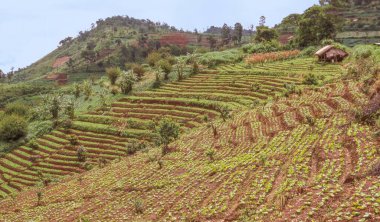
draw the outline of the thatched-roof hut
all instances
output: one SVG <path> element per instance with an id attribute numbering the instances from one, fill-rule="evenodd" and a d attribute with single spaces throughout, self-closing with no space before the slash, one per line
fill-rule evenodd
<path id="1" fill-rule="evenodd" d="M 317 51 L 315 55 L 317 55 L 319 59 L 319 61 L 328 62 L 332 62 L 332 63 L 336 62 L 340 62 L 349 55 L 348 54 L 348 53 L 341 49 L 339 49 L 335 47 L 332 45 L 328 45 L 324 47 Z"/>

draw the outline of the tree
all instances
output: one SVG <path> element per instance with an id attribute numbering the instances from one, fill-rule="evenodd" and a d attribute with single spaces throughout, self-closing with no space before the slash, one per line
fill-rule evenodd
<path id="1" fill-rule="evenodd" d="M 71 57 L 67 63 L 66 63 L 69 68 L 73 73 L 75 65 L 74 62 L 74 61 Z"/>
<path id="2" fill-rule="evenodd" d="M 186 65 L 186 62 L 184 58 L 179 58 L 177 59 L 176 68 L 177 72 L 178 80 L 179 81 L 183 80 L 184 76 L 184 69 Z"/>
<path id="3" fill-rule="evenodd" d="M 96 55 L 95 51 L 91 50 L 85 50 L 81 52 L 81 56 L 87 63 L 86 71 L 88 71 L 89 67 L 89 64 L 93 63 L 94 61 L 95 63 Z"/>
<path id="4" fill-rule="evenodd" d="M 172 120 L 167 118 L 165 118 L 160 121 L 156 130 L 159 136 L 159 144 L 164 146 L 163 147 L 162 154 L 165 155 L 168 151 L 168 145 L 176 139 L 178 138 L 179 134 L 179 129 L 180 129 L 179 125 Z"/>
<path id="5" fill-rule="evenodd" d="M 5 74 L 0 68 L 0 79 L 5 78 Z"/>
<path id="6" fill-rule="evenodd" d="M 192 66 L 191 74 L 193 75 L 198 74 L 200 70 L 199 67 L 198 62 L 195 60 L 194 59 Z"/>
<path id="7" fill-rule="evenodd" d="M 273 29 L 268 28 L 270 27 L 264 26 L 258 26 L 257 28 L 257 32 L 255 37 L 255 41 L 258 42 L 264 42 L 271 41 L 278 38 L 278 33 Z"/>
<path id="8" fill-rule="evenodd" d="M 147 58 L 147 60 L 148 64 L 152 67 L 156 66 L 156 65 L 162 58 L 160 53 L 156 51 L 151 53 L 150 53 Z"/>
<path id="9" fill-rule="evenodd" d="M 131 70 L 132 70 L 135 75 L 136 73 L 137 80 L 141 80 L 145 74 L 146 71 L 145 71 L 144 67 L 139 64 L 134 64 L 131 66 Z"/>
<path id="10" fill-rule="evenodd" d="M 85 80 L 82 85 L 83 93 L 85 96 L 85 100 L 88 100 L 92 94 L 92 84 L 89 80 Z"/>
<path id="11" fill-rule="evenodd" d="M 127 94 L 132 91 L 134 83 L 136 82 L 136 78 L 133 72 L 131 71 L 129 72 L 122 72 L 122 73 L 120 77 L 119 83 L 121 91 L 123 94 Z"/>
<path id="12" fill-rule="evenodd" d="M 97 46 L 95 42 L 93 41 L 91 41 L 87 43 L 86 49 L 89 50 L 94 50 L 96 47 Z"/>
<path id="13" fill-rule="evenodd" d="M 84 146 L 80 146 L 77 150 L 77 157 L 79 162 L 85 162 L 86 160 L 87 151 Z"/>
<path id="14" fill-rule="evenodd" d="M 339 23 L 337 17 L 330 13 L 327 13 L 324 7 L 318 6 L 314 6 L 305 11 L 305 12 L 302 16 L 299 22 L 299 26 L 297 32 L 297 41 L 300 47 L 304 47 L 312 45 L 317 45 L 324 39 L 334 39 L 337 29 Z"/>
<path id="15" fill-rule="evenodd" d="M 155 80 L 152 85 L 152 88 L 159 88 L 161 85 L 161 73 L 162 71 L 160 67 L 158 67 L 157 69 L 156 67 L 155 76 Z"/>
<path id="16" fill-rule="evenodd" d="M 234 36 L 235 38 L 237 43 L 240 44 L 242 39 L 243 33 L 243 25 L 242 27 L 241 23 L 236 23 L 234 29 Z"/>
<path id="17" fill-rule="evenodd" d="M 110 81 L 111 85 L 115 85 L 117 79 L 121 74 L 122 72 L 120 68 L 116 67 L 106 68 L 106 73 Z"/>
<path id="18" fill-rule="evenodd" d="M 265 26 L 266 22 L 266 17 L 265 16 L 261 16 L 259 20 L 259 26 Z"/>
<path id="19" fill-rule="evenodd" d="M 73 86 L 73 93 L 76 99 L 78 99 L 80 96 L 82 89 L 81 90 L 81 85 L 77 83 L 74 83 Z"/>
<path id="20" fill-rule="evenodd" d="M 172 66 L 169 61 L 164 59 L 165 60 L 161 60 L 158 64 L 160 68 L 161 68 L 164 73 L 164 79 L 167 80 L 169 79 L 169 74 L 170 74 L 172 70 Z"/>
<path id="21" fill-rule="evenodd" d="M 60 94 L 56 94 L 51 96 L 50 96 L 47 102 L 48 109 L 51 114 L 53 119 L 58 119 L 59 113 L 59 111 L 63 108 L 61 107 L 62 103 L 63 96 Z"/>
<path id="22" fill-rule="evenodd" d="M 207 37 L 207 39 L 209 43 L 210 49 L 213 50 L 215 49 L 217 41 L 214 36 L 210 35 Z"/>
<path id="23" fill-rule="evenodd" d="M 229 43 L 231 39 L 231 31 L 230 27 L 226 24 L 224 24 L 222 28 L 222 34 L 221 32 L 222 38 L 222 44 L 225 45 L 229 44 Z"/>
<path id="24" fill-rule="evenodd" d="M 61 46 L 63 46 L 71 42 L 73 39 L 72 37 L 66 37 L 66 38 L 60 41 L 59 44 Z"/>

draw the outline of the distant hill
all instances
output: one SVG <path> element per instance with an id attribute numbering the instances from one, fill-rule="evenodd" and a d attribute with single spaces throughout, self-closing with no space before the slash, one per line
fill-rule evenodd
<path id="1" fill-rule="evenodd" d="M 18 71 L 14 77 L 14 82 L 25 81 L 45 81 L 47 76 L 58 73 L 67 73 L 76 79 L 81 80 L 90 74 L 104 72 L 105 67 L 114 66 L 119 66 L 123 67 L 125 63 L 143 62 L 148 53 L 162 46 L 171 45 L 176 45 L 172 47 L 184 47 L 192 45 L 208 47 L 208 41 L 199 34 L 177 30 L 176 28 L 165 23 L 160 23 L 147 20 L 142 20 L 133 18 L 126 16 L 117 16 L 105 19 L 101 19 L 91 25 L 91 30 L 79 32 L 78 36 L 74 38 L 68 37 L 59 42 L 59 47 L 40 60 L 29 66 Z"/>

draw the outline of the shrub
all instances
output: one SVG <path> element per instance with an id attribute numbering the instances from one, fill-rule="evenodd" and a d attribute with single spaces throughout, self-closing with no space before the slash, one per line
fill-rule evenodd
<path id="1" fill-rule="evenodd" d="M 169 62 L 168 60 L 160 60 L 158 64 L 160 68 L 161 68 L 164 73 L 164 79 L 167 80 L 169 79 L 169 74 L 170 74 L 172 70 L 172 66 Z"/>
<path id="2" fill-rule="evenodd" d="M 133 203 L 135 211 L 135 213 L 140 214 L 144 213 L 143 212 L 143 201 L 140 199 L 135 199 Z"/>
<path id="3" fill-rule="evenodd" d="M 73 100 L 69 101 L 66 105 L 65 110 L 66 114 L 68 117 L 68 118 L 72 120 L 73 118 L 74 120 L 75 114 L 75 104 Z"/>
<path id="4" fill-rule="evenodd" d="M 89 81 L 87 80 L 83 82 L 83 92 L 85 96 L 85 100 L 88 100 L 92 94 L 92 83 Z"/>
<path id="5" fill-rule="evenodd" d="M 110 81 L 111 85 L 115 85 L 117 79 L 121 74 L 122 72 L 120 68 L 116 67 L 106 68 L 106 73 Z"/>
<path id="6" fill-rule="evenodd" d="M 314 55 L 318 50 L 319 49 L 315 46 L 310 46 L 302 50 L 300 54 L 302 55 L 300 56 L 314 56 Z"/>
<path id="7" fill-rule="evenodd" d="M 19 116 L 12 114 L 14 115 L 6 116 L 1 120 L 0 125 L 0 138 L 6 141 L 16 140 L 27 135 L 28 129 L 27 131 L 28 126 L 27 122 L 24 117 Z"/>
<path id="8" fill-rule="evenodd" d="M 216 153 L 215 149 L 209 149 L 207 150 L 206 151 L 206 156 L 209 157 L 210 161 L 214 161 L 214 157 Z"/>
<path id="9" fill-rule="evenodd" d="M 162 145 L 163 145 L 163 147 L 162 154 L 165 155 L 168 151 L 168 147 L 169 143 L 173 142 L 174 140 L 178 138 L 179 134 L 179 130 L 180 128 L 178 124 L 172 120 L 167 118 L 163 118 L 159 123 L 156 129 L 157 132 L 159 136 L 159 139 L 158 143 Z"/>
<path id="10" fill-rule="evenodd" d="M 19 102 L 13 102 L 15 103 L 10 103 L 6 105 L 4 110 L 6 115 L 11 115 L 13 114 L 21 116 L 27 116 L 30 108 L 26 105 Z"/>
<path id="11" fill-rule="evenodd" d="M 81 93 L 81 86 L 77 83 L 76 82 L 73 86 L 73 93 L 75 97 L 75 98 L 79 98 Z"/>
<path id="12" fill-rule="evenodd" d="M 191 75 L 192 74 L 193 75 L 198 74 L 200 70 L 199 67 L 198 63 L 195 61 L 194 61 L 192 65 Z"/>
<path id="13" fill-rule="evenodd" d="M 161 80 L 160 78 L 161 74 L 160 76 L 161 71 L 162 70 L 158 69 L 155 74 L 156 76 L 155 80 L 152 85 L 152 88 L 155 89 L 160 87 L 161 85 Z"/>
<path id="14" fill-rule="evenodd" d="M 142 150 L 146 148 L 146 144 L 143 142 L 139 142 L 139 143 L 135 141 L 132 141 L 134 142 L 128 144 L 126 147 L 126 151 L 128 155 L 132 155 L 136 153 L 138 151 Z"/>
<path id="15" fill-rule="evenodd" d="M 318 85 L 318 81 L 316 75 L 312 73 L 310 73 L 304 78 L 303 83 L 303 84 L 310 85 Z"/>
<path id="16" fill-rule="evenodd" d="M 158 52 L 153 52 L 149 54 L 147 58 L 147 63 L 148 61 L 149 66 L 153 67 L 157 65 L 156 64 L 160 61 L 162 57 L 160 53 Z"/>
<path id="17" fill-rule="evenodd" d="M 306 123 L 311 126 L 314 126 L 315 124 L 315 119 L 311 116 L 306 116 Z"/>
<path id="18" fill-rule="evenodd" d="M 253 83 L 251 86 L 251 91 L 256 92 L 260 91 L 261 87 L 262 86 L 258 83 Z"/>
<path id="19" fill-rule="evenodd" d="M 219 111 L 220 115 L 220 116 L 223 120 L 224 121 L 225 121 L 229 118 L 231 117 L 231 110 L 228 109 L 228 107 L 220 107 L 218 111 Z"/>
<path id="20" fill-rule="evenodd" d="M 138 80 L 141 80 L 145 74 L 146 71 L 145 71 L 144 67 L 139 64 L 133 64 L 131 68 L 133 72 L 136 76 Z"/>
<path id="21" fill-rule="evenodd" d="M 34 139 L 29 142 L 29 147 L 35 150 L 39 148 L 39 146 L 37 142 L 36 143 L 36 139 L 35 141 Z"/>
<path id="22" fill-rule="evenodd" d="M 78 161 L 81 162 L 85 162 L 86 160 L 87 150 L 83 147 L 85 146 L 81 146 L 77 149 L 77 153 Z"/>
<path id="23" fill-rule="evenodd" d="M 159 167 L 159 169 L 162 169 L 163 167 L 163 162 L 160 158 L 158 161 L 157 159 L 157 163 Z"/>
<path id="24" fill-rule="evenodd" d="M 78 137 L 75 135 L 70 135 L 68 139 L 71 145 L 75 146 L 79 144 Z"/>
<path id="25" fill-rule="evenodd" d="M 37 197 L 37 205 L 38 207 L 41 203 L 43 195 L 42 191 L 39 191 L 36 193 Z"/>
<path id="26" fill-rule="evenodd" d="M 233 50 L 229 50 L 220 52 L 209 52 L 204 54 L 199 57 L 198 62 L 201 64 L 206 65 L 210 68 L 214 67 L 221 64 L 235 63 L 240 62 L 242 61 L 244 56 L 240 50 L 234 49 Z"/>
<path id="27" fill-rule="evenodd" d="M 285 84 L 284 86 L 286 90 L 284 93 L 285 96 L 287 97 L 291 95 L 292 94 L 296 94 L 294 93 L 301 94 L 301 90 L 297 88 L 295 84 L 293 83 L 290 84 Z"/>
<path id="28" fill-rule="evenodd" d="M 282 46 L 280 45 L 278 41 L 268 41 L 270 42 L 258 43 L 259 44 L 252 43 L 245 45 L 242 48 L 243 52 L 246 53 L 252 54 L 253 53 L 263 53 L 274 52 L 282 50 Z"/>
<path id="29" fill-rule="evenodd" d="M 134 83 L 136 82 L 136 77 L 135 77 L 133 72 L 123 72 L 120 77 L 119 83 L 121 92 L 124 94 L 127 94 L 132 91 Z"/>

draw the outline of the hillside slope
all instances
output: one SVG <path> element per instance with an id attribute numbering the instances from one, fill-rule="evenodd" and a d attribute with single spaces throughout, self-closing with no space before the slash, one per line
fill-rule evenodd
<path id="1" fill-rule="evenodd" d="M 287 87 L 302 84 L 303 73 L 308 72 L 310 64 L 315 66 L 315 73 L 320 72 L 339 77 L 341 70 L 341 65 L 321 65 L 308 58 L 293 59 L 293 63 L 268 63 L 268 72 L 256 72 L 255 67 L 251 67 L 254 73 L 244 73 L 244 69 L 238 67 L 228 66 L 222 67 L 218 70 L 205 70 L 201 73 L 181 81 L 166 84 L 157 89 L 140 92 L 123 98 L 107 107 L 78 115 L 68 129 L 60 128 L 55 130 L 48 134 L 36 139 L 35 143 L 28 143 L 15 149 L 0 159 L 0 196 L 5 197 L 11 195 L 42 182 L 47 183 L 58 180 L 70 174 L 83 172 L 95 165 L 117 159 L 128 154 L 129 147 L 152 147 L 157 136 L 155 129 L 157 122 L 164 117 L 170 118 L 180 124 L 182 132 L 186 133 L 192 129 L 206 125 L 211 121 L 227 115 L 229 111 L 239 111 L 281 97 L 288 92 Z M 77 153 L 81 145 L 87 150 L 86 164 L 78 160 Z M 291 72 L 278 72 L 282 69 L 286 70 L 295 64 L 299 67 Z M 266 68 L 257 64 L 257 69 Z"/>
<path id="2" fill-rule="evenodd" d="M 314 90 L 305 90 L 301 96 L 293 95 L 254 109 L 239 113 L 226 122 L 216 122 L 216 135 L 210 127 L 202 127 L 187 134 L 171 145 L 172 152 L 157 161 L 159 151 L 155 149 L 117 160 L 112 165 L 69 178 L 62 183 L 48 186 L 42 190 L 42 204 L 37 205 L 37 194 L 41 188 L 36 188 L 14 195 L 0 203 L 0 219 L 6 221 L 23 221 L 32 219 L 38 221 L 71 221 L 79 219 L 109 221 L 214 221 L 227 220 L 259 221 L 322 220 L 340 221 L 355 220 L 378 221 L 380 217 L 378 209 L 380 188 L 379 177 L 366 174 L 371 165 L 380 159 L 379 153 L 380 142 L 372 137 L 373 130 L 367 126 L 354 122 L 352 111 L 367 104 L 368 99 L 360 90 L 361 84 L 351 81 L 339 82 Z M 215 154 L 211 155 L 209 150 L 214 150 Z"/>

